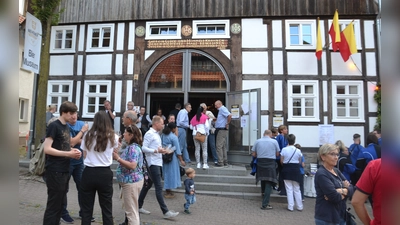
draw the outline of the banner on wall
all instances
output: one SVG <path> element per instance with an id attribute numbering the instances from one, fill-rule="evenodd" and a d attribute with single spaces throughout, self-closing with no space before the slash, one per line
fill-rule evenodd
<path id="1" fill-rule="evenodd" d="M 42 38 L 42 26 L 40 20 L 35 17 L 27 12 L 26 17 L 25 38 L 24 47 L 24 51 L 22 67 L 24 69 L 29 70 L 35 73 L 39 73 L 40 61 L 41 48 Z"/>

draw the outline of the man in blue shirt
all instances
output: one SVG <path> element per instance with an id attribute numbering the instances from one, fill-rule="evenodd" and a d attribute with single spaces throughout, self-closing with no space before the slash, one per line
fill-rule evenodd
<path id="1" fill-rule="evenodd" d="M 378 145 L 381 146 L 382 146 L 381 133 L 381 129 L 376 128 L 373 132 L 378 139 Z"/>
<path id="2" fill-rule="evenodd" d="M 188 114 L 192 109 L 191 104 L 189 103 L 185 103 L 184 108 L 180 110 L 178 114 L 176 119 L 176 123 L 178 128 L 178 137 L 179 143 L 183 156 L 183 158 L 186 164 L 190 163 L 191 161 L 189 157 L 188 151 L 187 148 L 187 131 L 189 127 L 189 121 Z"/>
<path id="3" fill-rule="evenodd" d="M 216 144 L 218 159 L 218 163 L 215 167 L 224 167 L 222 166 L 228 167 L 227 151 L 226 146 L 226 142 L 228 134 L 228 130 L 232 115 L 231 114 L 228 110 L 222 103 L 219 99 L 215 103 L 215 107 L 219 110 L 215 125 L 216 131 Z"/>

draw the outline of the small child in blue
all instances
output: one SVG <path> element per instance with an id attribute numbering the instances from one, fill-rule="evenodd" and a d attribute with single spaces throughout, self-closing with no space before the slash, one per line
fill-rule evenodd
<path id="1" fill-rule="evenodd" d="M 193 168 L 190 168 L 186 169 L 186 175 L 188 178 L 184 181 L 185 191 L 185 196 L 186 202 L 184 205 L 184 213 L 188 214 L 192 214 L 191 213 L 189 210 L 190 205 L 194 204 L 196 201 L 195 190 L 193 178 L 196 176 L 195 171 Z"/>

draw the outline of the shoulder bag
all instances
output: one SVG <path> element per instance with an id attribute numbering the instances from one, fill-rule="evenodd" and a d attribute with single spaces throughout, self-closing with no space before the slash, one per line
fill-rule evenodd
<path id="1" fill-rule="evenodd" d="M 206 138 L 206 135 L 204 134 L 199 133 L 201 132 L 197 132 L 194 138 L 196 138 L 194 139 L 200 142 L 200 143 L 204 143 Z M 196 125 L 196 129 L 197 131 L 197 127 Z"/>
<path id="2" fill-rule="evenodd" d="M 162 154 L 163 163 L 170 163 L 172 161 L 174 154 L 174 152 L 170 152 L 172 153 L 168 153 Z M 163 139 L 163 134 L 161 137 L 162 141 Z"/>

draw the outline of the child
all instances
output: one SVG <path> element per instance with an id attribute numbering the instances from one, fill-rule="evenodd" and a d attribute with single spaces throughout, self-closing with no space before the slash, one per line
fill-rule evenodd
<path id="1" fill-rule="evenodd" d="M 185 196 L 186 202 L 184 205 L 184 213 L 188 214 L 192 214 L 191 213 L 189 210 L 189 206 L 195 203 L 196 201 L 194 183 L 193 178 L 196 176 L 195 171 L 193 168 L 190 168 L 186 169 L 186 174 L 188 178 L 184 181 L 185 191 Z"/>
<path id="2" fill-rule="evenodd" d="M 301 192 L 302 200 L 303 202 L 304 200 L 304 174 L 305 174 L 304 170 L 305 164 L 305 159 L 303 154 L 302 159 L 302 161 L 300 165 L 300 169 L 301 177 L 300 184 L 299 182 Z M 302 145 L 298 144 L 293 145 L 297 148 L 301 150 L 301 146 Z"/>

